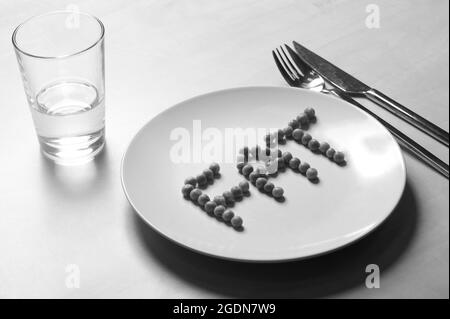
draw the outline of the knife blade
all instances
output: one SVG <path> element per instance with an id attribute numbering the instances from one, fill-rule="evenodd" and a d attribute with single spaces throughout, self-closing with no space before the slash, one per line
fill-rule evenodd
<path id="1" fill-rule="evenodd" d="M 350 96 L 357 96 L 364 97 L 375 103 L 423 132 L 448 147 L 449 147 L 449 133 L 430 121 L 375 89 L 370 87 L 339 68 L 293 40 L 294 48 L 302 60 L 313 70 L 334 86 Z"/>
<path id="2" fill-rule="evenodd" d="M 294 41 L 294 47 L 297 52 L 301 57 L 305 63 L 332 84 L 342 90 L 348 93 L 363 94 L 371 89 L 370 87 L 342 70 L 323 58 L 314 53 L 298 43 Z"/>

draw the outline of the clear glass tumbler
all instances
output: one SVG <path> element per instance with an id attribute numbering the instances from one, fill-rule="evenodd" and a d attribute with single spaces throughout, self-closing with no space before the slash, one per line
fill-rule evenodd
<path id="1" fill-rule="evenodd" d="M 12 39 L 27 98 L 31 111 L 36 131 L 43 154 L 59 164 L 76 164 L 91 160 L 102 150 L 105 142 L 105 121 L 104 48 L 104 26 L 98 18 L 85 13 L 65 11 L 56 11 L 33 17 L 20 24 L 13 33 Z"/>

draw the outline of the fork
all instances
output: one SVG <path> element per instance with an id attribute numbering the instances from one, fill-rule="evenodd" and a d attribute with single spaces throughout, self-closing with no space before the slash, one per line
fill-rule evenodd
<path id="1" fill-rule="evenodd" d="M 312 70 L 289 46 L 284 45 L 272 51 L 272 55 L 279 70 L 283 77 L 290 86 L 312 90 L 316 91 L 342 99 L 366 112 L 384 125 L 406 150 L 444 176 L 449 179 L 449 165 L 444 162 L 422 146 L 380 117 L 355 100 L 347 95 L 342 91 L 337 88 L 326 88 L 330 85 L 318 74 Z M 289 55 L 294 63 L 292 63 L 288 56 Z"/>

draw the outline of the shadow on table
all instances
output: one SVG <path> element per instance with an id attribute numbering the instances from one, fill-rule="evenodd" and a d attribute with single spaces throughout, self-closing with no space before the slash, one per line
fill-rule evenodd
<path id="1" fill-rule="evenodd" d="M 401 258 L 415 232 L 418 217 L 415 197 L 408 183 L 401 201 L 391 216 L 379 228 L 363 239 L 354 244 L 330 254 L 306 260 L 275 264 L 255 264 L 226 261 L 201 255 L 183 248 L 162 237 L 145 224 L 137 215 L 133 213 L 137 235 L 142 241 L 151 258 L 157 260 L 167 269 L 177 276 L 189 283 L 225 296 L 240 298 L 311 298 L 326 297 L 344 291 L 353 287 L 364 287 L 366 278 L 365 268 L 369 264 L 377 264 L 382 272 L 387 271 L 390 266 Z"/>
<path id="2" fill-rule="evenodd" d="M 85 200 L 97 196 L 100 191 L 109 183 L 109 178 L 108 171 L 110 170 L 108 150 L 106 144 L 101 153 L 96 156 L 94 160 L 83 164 L 70 166 L 59 165 L 55 163 L 41 154 L 41 171 L 45 185 L 48 194 L 58 194 L 59 198 L 63 198 L 67 200 L 77 200 L 81 199 Z"/>

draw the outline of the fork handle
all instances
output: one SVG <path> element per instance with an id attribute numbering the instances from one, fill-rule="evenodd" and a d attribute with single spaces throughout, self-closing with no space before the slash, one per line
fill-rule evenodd
<path id="1" fill-rule="evenodd" d="M 448 147 L 449 147 L 449 133 L 439 127 L 406 107 L 397 102 L 380 92 L 374 89 L 369 89 L 365 94 L 366 97 L 373 102 L 382 107 L 386 110 L 399 117 L 417 128 Z"/>
<path id="2" fill-rule="evenodd" d="M 442 175 L 449 179 L 449 165 L 444 162 L 436 156 L 422 146 L 416 142 L 399 130 L 377 115 L 358 102 L 352 98 L 342 93 L 335 90 L 330 90 L 329 92 L 338 97 L 356 106 L 364 111 L 376 119 L 382 124 L 390 131 L 393 136 L 395 136 L 402 146 L 418 158 Z"/>

